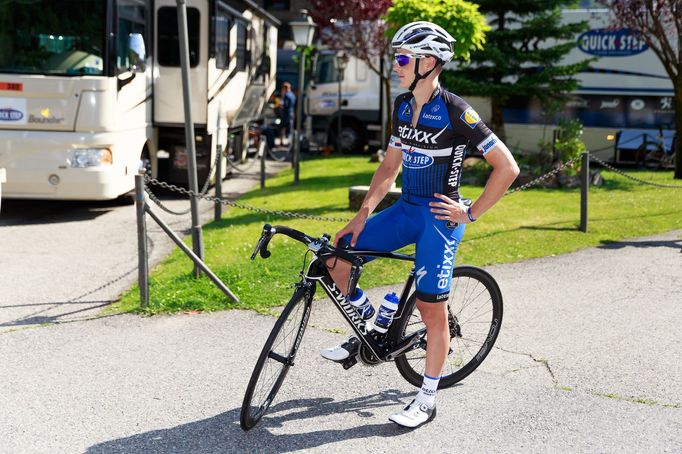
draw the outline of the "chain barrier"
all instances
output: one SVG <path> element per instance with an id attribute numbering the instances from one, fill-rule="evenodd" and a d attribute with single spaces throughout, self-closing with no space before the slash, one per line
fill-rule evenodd
<path id="1" fill-rule="evenodd" d="M 252 169 L 256 162 L 258 162 L 258 159 L 251 159 L 251 162 L 245 166 L 241 168 L 238 166 L 228 157 L 226 160 L 229 166 L 231 167 L 239 173 L 244 173 Z"/>
<path id="2" fill-rule="evenodd" d="M 632 176 L 616 168 L 597 157 L 590 154 L 589 159 L 598 163 L 606 168 L 619 174 L 627 178 L 640 183 L 653 186 L 665 188 L 682 188 L 682 185 L 677 185 L 656 183 Z"/>
<path id="3" fill-rule="evenodd" d="M 247 210 L 259 213 L 283 217 L 335 222 L 349 222 L 349 218 L 319 216 L 257 207 L 233 201 L 226 200 L 218 197 L 206 195 L 206 190 L 209 184 L 205 184 L 201 192 L 197 194 L 189 190 L 164 182 L 152 178 L 145 173 L 145 191 L 149 194 L 151 199 L 165 211 L 176 214 L 161 204 L 149 189 L 147 184 L 151 184 L 157 186 L 192 197 L 196 197 L 210 202 L 218 202 L 223 205 Z M 565 169 L 574 166 L 581 158 L 581 156 L 576 156 L 568 161 L 560 164 L 554 169 L 544 174 L 521 186 L 509 190 L 503 195 L 507 196 L 530 188 L 538 185 Z M 672 185 L 656 183 L 644 180 L 630 175 L 610 165 L 604 161 L 589 153 L 590 159 L 615 172 L 625 177 L 644 184 L 666 188 L 682 188 L 682 185 Z M 206 182 L 209 182 L 215 167 L 215 163 Z M 185 214 L 190 211 L 188 210 L 180 214 Z"/>
<path id="4" fill-rule="evenodd" d="M 151 200 L 155 202 L 155 204 L 165 212 L 172 215 L 178 216 L 182 216 L 188 214 L 191 210 L 191 206 L 185 210 L 181 211 L 175 211 L 169 208 L 163 204 L 161 200 L 156 197 L 148 187 L 149 186 L 145 186 L 145 192 L 147 193 Z M 222 157 L 223 153 L 216 153 L 216 158 L 213 163 L 208 175 L 200 192 L 201 196 L 205 195 L 210 185 L 210 182 L 213 177 L 218 164 L 218 160 Z M 145 180 L 149 176 L 149 172 L 145 172 Z"/>
<path id="5" fill-rule="evenodd" d="M 557 174 L 564 169 L 572 166 L 581 159 L 581 156 L 578 156 L 571 159 L 565 163 L 561 163 L 558 167 L 547 173 L 534 179 L 531 181 L 519 187 L 508 190 L 504 195 L 507 196 L 512 194 L 529 188 L 539 184 L 543 182 L 548 179 L 548 178 Z"/>
<path id="6" fill-rule="evenodd" d="M 269 214 L 281 217 L 316 220 L 320 221 L 341 222 L 349 222 L 350 218 L 330 217 L 320 216 L 314 215 L 262 208 L 227 200 L 214 196 L 197 194 L 192 191 L 164 182 L 151 178 L 145 175 L 145 182 L 153 185 L 162 187 L 169 190 L 187 195 L 191 197 L 195 197 L 212 202 L 218 202 L 224 205 L 256 212 L 264 214 Z"/>

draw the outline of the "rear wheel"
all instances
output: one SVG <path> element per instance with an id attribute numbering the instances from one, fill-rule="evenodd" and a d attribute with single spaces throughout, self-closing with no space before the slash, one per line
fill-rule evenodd
<path id="1" fill-rule="evenodd" d="M 484 270 L 469 266 L 454 267 L 450 296 L 448 302 L 448 314 L 450 334 L 450 350 L 445 362 L 438 388 L 447 388 L 462 380 L 475 370 L 483 361 L 492 348 L 500 330 L 503 308 L 501 292 L 493 277 Z M 427 338 L 420 347 L 396 358 L 396 365 L 401 375 L 411 384 L 418 387 L 422 385 L 425 363 Z M 404 337 L 425 327 L 416 308 L 416 294 L 413 293 L 406 303 L 408 305 L 403 316 L 399 321 L 400 331 Z"/>
<path id="2" fill-rule="evenodd" d="M 240 423 L 243 430 L 249 430 L 259 422 L 273 401 L 289 369 L 293 365 L 295 357 L 307 324 L 311 308 L 311 298 L 306 287 L 301 287 L 295 293 L 278 318 L 262 350 L 251 376 L 244 398 L 241 410 Z"/>

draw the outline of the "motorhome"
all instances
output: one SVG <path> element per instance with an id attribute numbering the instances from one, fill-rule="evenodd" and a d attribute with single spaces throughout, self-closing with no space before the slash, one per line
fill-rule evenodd
<path id="1" fill-rule="evenodd" d="M 572 95 L 562 115 L 580 119 L 584 126 L 583 138 L 588 148 L 602 157 L 622 161 L 632 158 L 632 153 L 625 155 L 625 148 L 635 148 L 645 140 L 656 140 L 663 135 L 667 149 L 671 147 L 674 126 L 673 93 L 672 83 L 654 52 L 628 30 L 610 28 L 608 11 L 604 9 L 563 10 L 561 19 L 566 23 L 588 21 L 590 29 L 576 37 L 577 45 L 564 59 L 563 64 L 575 63 L 588 58 L 595 58 L 588 70 L 577 75 L 580 86 Z M 378 135 L 372 136 L 379 128 L 379 77 L 361 61 L 351 57 L 341 77 L 341 106 L 339 106 L 339 78 L 335 53 L 322 51 L 316 58 L 313 70 L 313 78 L 307 92 L 310 100 L 307 106 L 308 112 L 313 118 L 313 129 L 318 139 L 334 144 L 339 114 L 342 118 L 342 137 L 358 151 L 363 144 L 378 145 Z M 538 150 L 540 140 L 551 140 L 556 126 L 556 119 L 544 119 L 539 101 L 525 97 L 512 99 L 504 110 L 505 126 L 508 146 L 531 151 Z M 489 98 L 466 96 L 467 101 L 475 108 L 484 120 L 490 118 L 491 110 Z M 394 78 L 392 82 L 391 100 L 404 90 L 397 86 Z M 455 67 L 457 63 L 449 63 L 446 68 Z M 620 148 L 616 145 L 620 142 L 627 142 Z"/>
<path id="2" fill-rule="evenodd" d="M 187 182 L 187 162 L 178 32 L 177 2 L 173 0 L 29 0 L 20 2 L 0 0 L 0 167 L 6 168 L 7 178 L 2 194 L 6 198 L 108 200 L 130 192 L 141 165 L 150 169 L 153 176 L 173 183 Z M 219 150 L 229 146 L 238 154 L 247 138 L 248 124 L 274 90 L 278 21 L 251 0 L 188 0 L 187 11 L 192 116 L 195 130 L 198 180 L 203 184 Z"/>

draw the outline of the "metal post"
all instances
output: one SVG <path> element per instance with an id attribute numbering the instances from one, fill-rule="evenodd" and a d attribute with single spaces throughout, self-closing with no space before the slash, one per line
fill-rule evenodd
<path id="1" fill-rule="evenodd" d="M 342 73 L 340 68 L 341 67 L 337 68 L 338 78 L 338 107 L 337 112 L 338 122 L 336 140 L 337 153 L 341 153 L 341 141 L 342 119 L 341 115 L 342 105 Z"/>
<path id="2" fill-rule="evenodd" d="M 298 185 L 299 181 L 300 165 L 300 135 L 302 111 L 302 100 L 304 89 L 305 48 L 300 46 L 299 82 L 299 93 L 296 104 L 296 125 L 294 133 L 294 141 L 295 139 L 294 148 L 293 161 L 294 169 L 294 184 Z"/>
<path id="3" fill-rule="evenodd" d="M 218 157 L 216 163 L 216 171 L 215 175 L 216 180 L 215 189 L 215 195 L 218 199 L 222 199 L 222 158 L 223 150 L 222 145 L 217 145 L 216 150 Z M 222 214 L 222 204 L 220 200 L 214 200 L 214 221 L 220 221 Z M 218 133 L 216 133 L 217 138 Z"/>
<path id="4" fill-rule="evenodd" d="M 583 232 L 587 232 L 588 201 L 589 183 L 590 185 L 589 177 L 590 173 L 589 166 L 589 152 L 582 152 L 581 169 L 581 206 L 580 229 Z"/>
<path id="5" fill-rule="evenodd" d="M 385 57 L 382 53 L 380 60 L 380 84 L 379 105 L 381 133 L 380 140 L 380 150 L 387 151 L 386 134 L 386 121 L 385 114 L 386 114 L 384 106 L 385 102 L 384 96 L 390 96 L 390 94 L 384 94 L 384 83 L 383 79 L 384 75 L 384 65 Z"/>
<path id="6" fill-rule="evenodd" d="M 198 187 L 196 169 L 196 156 L 194 127 L 191 112 L 191 100 L 189 66 L 189 55 L 187 21 L 186 0 L 176 0 L 178 20 L 178 31 L 180 50 L 181 70 L 183 90 L 183 97 L 185 120 L 185 129 L 186 143 L 188 158 L 188 176 L 189 188 L 194 194 L 198 194 Z M 198 197 L 195 195 L 190 198 L 192 224 L 191 228 L 193 251 L 199 258 L 203 259 L 203 240 L 198 208 Z M 195 263 L 194 270 L 194 276 L 198 277 L 200 273 L 199 269 Z"/>
<path id="7" fill-rule="evenodd" d="M 266 154 L 266 147 L 268 146 L 266 142 L 267 138 L 264 134 L 261 134 L 259 143 L 260 159 L 260 188 L 264 190 L 265 186 Z"/>
<path id="8" fill-rule="evenodd" d="M 144 176 L 141 174 L 135 176 L 135 199 L 137 218 L 138 250 L 138 280 L 140 296 L 140 307 L 147 307 L 149 302 L 148 264 L 147 236 L 146 231 L 145 205 L 144 184 Z"/>
<path id="9" fill-rule="evenodd" d="M 148 206 L 144 209 L 152 218 L 176 244 L 194 263 L 198 267 L 229 297 L 236 302 L 240 302 L 239 298 L 231 292 L 229 288 L 204 264 L 203 260 L 194 254 L 184 243 L 181 238 L 176 235 Z"/>

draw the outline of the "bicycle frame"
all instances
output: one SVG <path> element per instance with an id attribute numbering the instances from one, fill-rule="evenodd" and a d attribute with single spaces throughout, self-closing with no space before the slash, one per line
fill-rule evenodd
<path id="1" fill-rule="evenodd" d="M 300 285 L 304 285 L 310 289 L 310 298 L 315 292 L 314 285 L 319 283 L 337 308 L 352 328 L 358 338 L 369 350 L 375 358 L 374 363 L 393 360 L 397 356 L 418 347 L 426 332 L 425 328 L 420 329 L 405 339 L 393 329 L 397 324 L 392 324 L 387 333 L 378 338 L 376 331 L 369 330 L 367 324 L 359 315 L 353 306 L 347 301 L 344 293 L 336 285 L 330 275 L 324 260 L 332 257 L 337 257 L 356 264 L 359 259 L 364 264 L 368 257 L 395 259 L 414 262 L 415 258 L 409 255 L 386 252 L 357 250 L 353 251 L 336 249 L 329 244 L 329 236 L 325 235 L 321 238 L 312 238 L 298 231 L 282 226 L 272 226 L 265 224 L 262 234 L 251 257 L 253 259 L 258 252 L 264 259 L 270 256 L 267 246 L 271 238 L 278 233 L 283 234 L 303 243 L 315 254 L 305 273 L 302 272 Z M 415 270 L 413 266 L 400 296 L 399 306 L 394 318 L 396 320 L 402 317 L 406 308 L 410 290 L 413 286 Z M 350 287 L 355 288 L 352 281 Z M 356 283 L 359 273 L 355 278 Z"/>

